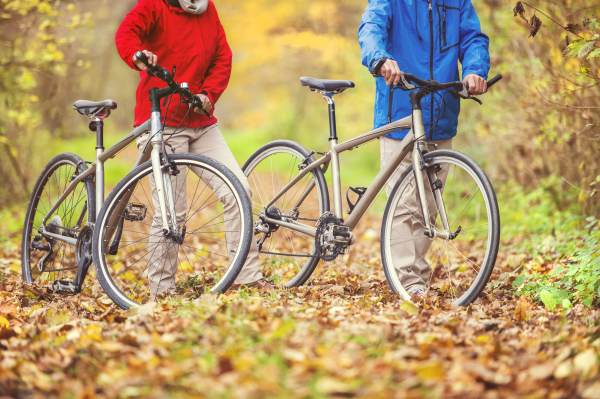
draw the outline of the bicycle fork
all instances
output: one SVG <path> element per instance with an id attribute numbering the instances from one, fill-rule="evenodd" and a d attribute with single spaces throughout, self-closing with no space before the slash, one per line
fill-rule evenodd
<path id="1" fill-rule="evenodd" d="M 426 229 L 424 234 L 432 239 L 436 237 L 445 240 L 452 239 L 454 235 L 450 232 L 450 228 L 442 196 L 442 185 L 440 180 L 438 180 L 435 168 L 425 162 L 423 155 L 427 150 L 423 151 L 422 147 L 427 147 L 421 109 L 413 109 L 413 129 L 416 140 L 412 153 L 412 165 L 416 183 L 419 200 L 420 202 Z M 426 173 L 428 186 L 434 197 L 434 201 L 437 205 L 437 210 L 441 219 L 444 231 L 440 231 L 435 228 L 431 221 L 427 198 L 424 177 Z"/>
<path id="2" fill-rule="evenodd" d="M 150 159 L 151 159 L 153 174 L 155 182 L 155 188 L 157 193 L 161 215 L 162 231 L 164 236 L 170 238 L 180 244 L 183 239 L 179 234 L 175 209 L 175 204 L 171 179 L 168 169 L 161 165 L 161 156 L 167 157 L 167 154 L 163 154 L 163 142 L 161 116 L 160 112 L 152 112 L 151 123 L 151 143 L 152 147 Z M 171 215 L 171 226 L 169 226 L 168 215 Z"/>

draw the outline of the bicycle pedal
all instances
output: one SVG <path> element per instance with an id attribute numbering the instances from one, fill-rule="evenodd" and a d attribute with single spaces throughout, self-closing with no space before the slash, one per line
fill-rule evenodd
<path id="1" fill-rule="evenodd" d="M 133 203 L 128 203 L 125 210 L 124 219 L 130 221 L 142 221 L 146 217 L 147 207 L 143 204 L 139 203 L 135 203 L 131 202 Z"/>
<path id="2" fill-rule="evenodd" d="M 75 295 L 77 292 L 77 288 L 73 282 L 69 280 L 59 279 L 60 280 L 55 280 L 52 285 L 53 292 L 59 294 Z"/>

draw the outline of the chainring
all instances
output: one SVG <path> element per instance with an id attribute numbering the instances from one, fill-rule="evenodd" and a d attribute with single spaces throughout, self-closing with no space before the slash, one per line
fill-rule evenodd
<path id="1" fill-rule="evenodd" d="M 80 269 L 87 268 L 92 262 L 92 251 L 93 233 L 94 229 L 93 224 L 87 223 L 80 231 L 77 240 L 75 248 L 76 262 Z"/>
<path id="2" fill-rule="evenodd" d="M 330 262 L 336 259 L 340 254 L 344 247 L 343 243 L 338 243 L 325 247 L 325 233 L 330 226 L 333 225 L 342 226 L 343 222 L 342 219 L 338 218 L 331 212 L 327 212 L 321 216 L 317 224 L 317 230 L 315 240 L 316 255 L 326 262 Z"/>

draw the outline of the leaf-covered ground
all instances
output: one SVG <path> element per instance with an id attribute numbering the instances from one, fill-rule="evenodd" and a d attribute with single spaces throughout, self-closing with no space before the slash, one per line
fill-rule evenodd
<path id="1" fill-rule="evenodd" d="M 599 366 L 600 340 L 599 310 L 577 305 L 568 311 L 551 312 L 529 298 L 512 296 L 514 275 L 494 284 L 500 274 L 514 270 L 520 264 L 547 274 L 561 265 L 509 253 L 505 244 L 490 284 L 481 298 L 469 308 L 456 309 L 446 306 L 404 304 L 391 294 L 381 268 L 377 230 L 365 229 L 350 253 L 332 263 L 321 263 L 307 286 L 270 293 L 241 290 L 218 296 L 204 294 L 192 301 L 169 299 L 126 312 L 115 308 L 91 277 L 86 293 L 70 298 L 49 293 L 45 288 L 25 285 L 20 279 L 19 250 L 6 250 L 0 257 L 0 397 L 116 398 L 125 397 L 307 398 L 318 397 L 409 398 L 503 398 L 507 397 L 552 398 L 600 398 Z"/>

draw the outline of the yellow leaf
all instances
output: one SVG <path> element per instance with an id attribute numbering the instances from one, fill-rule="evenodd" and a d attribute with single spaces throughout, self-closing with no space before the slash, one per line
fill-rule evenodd
<path id="1" fill-rule="evenodd" d="M 489 336 L 487 335 L 481 335 L 476 338 L 475 342 L 479 344 L 483 343 L 487 343 L 489 340 Z"/>
<path id="2" fill-rule="evenodd" d="M 526 305 L 520 301 L 519 301 L 515 309 L 514 314 L 515 320 L 518 322 L 522 322 L 525 320 L 526 316 Z"/>
<path id="3" fill-rule="evenodd" d="M 81 303 L 81 305 L 83 308 L 91 313 L 94 313 L 94 309 L 89 305 L 86 303 Z"/>
<path id="4" fill-rule="evenodd" d="M 55 308 L 51 308 L 47 310 L 46 317 L 45 316 L 46 323 L 47 323 L 51 326 L 60 325 L 58 324 L 63 324 L 69 321 L 69 316 L 67 312 L 60 312 L 54 309 Z"/>
<path id="5" fill-rule="evenodd" d="M 423 363 L 418 366 L 416 371 L 420 379 L 427 381 L 433 381 L 442 380 L 444 377 L 444 368 L 439 362 L 435 361 L 433 362 Z"/>
<path id="6" fill-rule="evenodd" d="M 586 373 L 595 365 L 598 359 L 597 358 L 595 350 L 591 348 L 579 354 L 573 359 L 574 366 L 576 370 Z"/>
<path id="7" fill-rule="evenodd" d="M 405 302 L 400 306 L 400 309 L 402 309 L 406 311 L 407 313 L 415 315 L 418 315 L 419 311 L 419 308 L 412 303 L 407 301 L 403 301 Z"/>
<path id="8" fill-rule="evenodd" d="M 10 323 L 9 322 L 5 317 L 1 316 L 0 317 L 0 328 L 8 328 L 10 327 Z"/>

